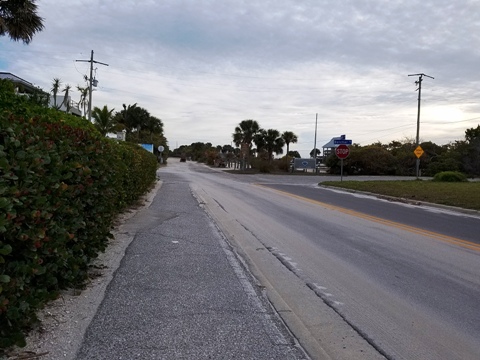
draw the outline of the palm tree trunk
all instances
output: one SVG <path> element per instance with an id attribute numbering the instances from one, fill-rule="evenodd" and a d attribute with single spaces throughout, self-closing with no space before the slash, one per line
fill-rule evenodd
<path id="1" fill-rule="evenodd" d="M 286 162 L 286 166 L 287 165 L 286 170 L 288 173 L 289 169 L 289 160 L 288 155 L 289 157 L 288 153 L 289 155 L 289 143 L 285 144 L 287 145 Z"/>

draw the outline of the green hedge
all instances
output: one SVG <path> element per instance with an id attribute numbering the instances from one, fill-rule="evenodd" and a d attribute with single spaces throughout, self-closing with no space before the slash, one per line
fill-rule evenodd
<path id="1" fill-rule="evenodd" d="M 53 123 L 62 123 L 77 128 L 83 129 L 95 134 L 100 135 L 100 134 L 93 124 L 84 118 L 65 113 L 42 105 L 35 96 L 30 98 L 22 95 L 19 96 L 15 95 L 13 85 L 11 81 L 4 79 L 0 79 L 0 110 L 4 116 L 14 115 L 18 117 L 29 118 L 35 117 L 40 119 L 43 121 Z"/>
<path id="2" fill-rule="evenodd" d="M 58 296 L 59 290 L 80 285 L 87 279 L 88 263 L 106 248 L 114 218 L 122 209 L 131 204 L 150 188 L 156 177 L 157 160 L 154 156 L 135 144 L 118 143 L 101 137 L 79 118 L 76 125 L 74 120 L 60 121 L 61 115 L 57 111 L 52 119 L 47 111 L 37 118 L 14 116 L 10 110 L 0 113 L 0 349 L 13 345 L 24 345 L 24 332 L 36 319 L 35 312 L 49 300 Z M 25 111 L 18 111 L 23 115 L 29 115 L 31 111 L 26 105 Z M 18 103 L 11 106 L 18 110 Z"/>
<path id="3" fill-rule="evenodd" d="M 434 175 L 433 181 L 438 182 L 464 182 L 468 181 L 466 176 L 462 173 L 455 171 L 443 171 L 445 172 L 440 172 Z"/>

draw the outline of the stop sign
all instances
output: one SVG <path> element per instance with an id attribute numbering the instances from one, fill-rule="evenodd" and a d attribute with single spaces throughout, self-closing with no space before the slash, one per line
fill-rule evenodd
<path id="1" fill-rule="evenodd" d="M 347 145 L 341 144 L 335 150 L 336 156 L 340 159 L 344 159 L 348 157 L 349 153 L 349 148 Z"/>

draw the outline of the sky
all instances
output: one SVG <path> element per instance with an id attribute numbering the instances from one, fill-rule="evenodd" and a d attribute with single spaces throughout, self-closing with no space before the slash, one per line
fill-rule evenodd
<path id="1" fill-rule="evenodd" d="M 297 0 L 41 0 L 36 2 L 45 27 L 28 45 L 10 40 L 7 35 L 0 37 L 0 71 L 10 72 L 49 92 L 54 78 L 60 78 L 64 84 L 85 86 L 84 75 L 89 76 L 89 63 L 75 60 L 89 60 L 93 49 L 95 60 L 109 65 L 95 64 L 94 75 L 99 84 L 93 93 L 93 106 L 113 108 L 119 112 L 123 106 L 136 103 L 163 121 L 165 134 L 171 149 L 197 142 L 219 145 L 232 144 L 232 133 L 241 120 L 254 119 L 265 129 L 295 132 L 299 141 L 289 147 L 306 158 L 315 145 L 315 124 L 317 120 L 316 144 L 319 149 L 332 138 L 344 134 L 356 144 L 367 145 L 378 141 L 385 143 L 395 140 L 415 139 L 417 126 L 418 76 L 407 75 L 423 73 L 434 78 L 423 77 L 421 94 L 420 141 L 434 141 L 439 145 L 463 139 L 466 128 L 478 127 L 480 119 L 480 0 Z M 77 90 L 71 96 L 76 102 L 81 97 Z"/>

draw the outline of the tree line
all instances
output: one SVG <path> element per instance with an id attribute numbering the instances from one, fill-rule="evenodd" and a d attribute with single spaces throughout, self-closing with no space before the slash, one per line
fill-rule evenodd
<path id="1" fill-rule="evenodd" d="M 289 145 L 298 142 L 298 137 L 291 131 L 280 132 L 274 129 L 263 130 L 257 121 L 251 119 L 242 121 L 235 128 L 232 137 L 235 148 L 231 145 L 214 146 L 210 143 L 195 142 L 190 145 L 183 145 L 173 151 L 172 156 L 179 156 L 183 155 L 194 161 L 204 162 L 210 165 L 239 162 L 247 168 L 251 168 L 266 172 L 278 170 L 288 171 L 291 158 L 301 156 L 297 151 L 290 151 Z M 364 146 L 354 144 L 350 146 L 350 156 L 344 160 L 344 170 L 346 174 L 357 175 L 385 175 L 414 176 L 416 168 L 415 141 L 410 139 L 405 139 L 384 143 L 378 142 Z M 455 141 L 445 145 L 438 145 L 430 141 L 419 144 L 424 152 L 420 159 L 420 170 L 422 176 L 431 176 L 444 171 L 456 171 L 471 176 L 480 176 L 480 124 L 475 128 L 466 129 L 464 139 Z M 334 153 L 324 159 L 325 163 L 331 174 L 340 174 L 340 161 Z M 273 160 L 273 154 L 281 155 L 286 144 L 288 156 Z M 321 151 L 317 149 L 317 157 Z M 312 149 L 310 157 L 315 153 Z"/>
<path id="2" fill-rule="evenodd" d="M 290 131 L 281 132 L 275 129 L 263 129 L 256 120 L 249 119 L 242 121 L 236 126 L 232 135 L 232 140 L 236 147 L 229 145 L 220 145 L 214 146 L 210 143 L 195 142 L 190 145 L 183 145 L 173 151 L 171 156 L 184 156 L 194 161 L 204 162 L 210 165 L 216 165 L 220 166 L 225 164 L 238 163 L 244 170 L 247 168 L 255 168 L 262 171 L 270 172 L 280 167 L 287 170 L 288 166 L 289 157 L 301 157 L 297 151 L 292 152 L 289 150 L 290 144 L 298 142 L 298 136 Z M 274 154 L 277 155 L 283 154 L 283 149 L 286 144 L 288 156 L 283 157 L 286 160 L 280 163 L 274 159 Z"/>
<path id="3" fill-rule="evenodd" d="M 365 146 L 361 146 L 357 144 L 350 146 L 350 155 L 344 161 L 344 171 L 349 174 L 366 175 L 390 175 L 411 176 L 415 175 L 415 169 L 416 157 L 414 153 L 416 146 L 413 140 L 406 139 L 402 141 L 392 141 L 387 144 L 378 142 Z M 420 144 L 424 152 L 420 158 L 420 171 L 423 176 L 431 176 L 444 171 L 458 171 L 470 176 L 480 176 L 480 124 L 475 128 L 466 129 L 464 139 L 455 141 L 445 145 L 438 145 L 432 142 L 424 142 Z M 340 160 L 333 154 L 326 159 L 326 164 L 330 169 L 330 173 L 340 173 Z"/>
<path id="4" fill-rule="evenodd" d="M 106 134 L 125 133 L 124 140 L 135 143 L 148 143 L 154 145 L 154 152 L 157 153 L 158 146 L 162 145 L 165 149 L 163 154 L 166 159 L 169 150 L 167 140 L 164 135 L 164 125 L 162 120 L 150 114 L 150 112 L 134 103 L 129 105 L 123 104 L 121 110 L 116 112 L 114 108 L 109 109 L 107 105 L 100 107 L 93 107 L 91 115 L 93 124 L 102 136 L 108 136 Z M 69 113 L 71 112 L 70 93 L 72 88 L 68 83 L 62 88 L 62 81 L 58 78 L 54 78 L 52 84 L 49 95 L 40 89 L 36 96 L 30 96 L 30 100 L 42 106 L 50 106 L 58 110 L 62 109 Z M 85 119 L 87 116 L 87 112 L 89 92 L 89 87 L 82 87 L 78 85 L 77 89 L 80 93 L 80 100 L 77 104 L 83 109 L 82 114 Z M 58 95 L 62 91 L 64 94 L 63 99 L 58 101 Z M 48 99 L 52 94 L 52 102 Z"/>

